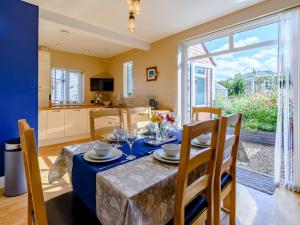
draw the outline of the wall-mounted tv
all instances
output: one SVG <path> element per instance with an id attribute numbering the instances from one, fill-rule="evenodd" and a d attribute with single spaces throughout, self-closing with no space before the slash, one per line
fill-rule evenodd
<path id="1" fill-rule="evenodd" d="M 114 79 L 112 78 L 91 78 L 91 83 L 90 90 L 93 91 L 99 91 L 110 92 L 114 91 Z"/>

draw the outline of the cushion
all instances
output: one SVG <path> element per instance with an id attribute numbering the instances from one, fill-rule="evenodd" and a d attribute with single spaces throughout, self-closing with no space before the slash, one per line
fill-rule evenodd
<path id="1" fill-rule="evenodd" d="M 223 190 L 232 180 L 231 174 L 230 176 L 228 173 L 223 173 L 221 177 L 221 189 Z"/>
<path id="2" fill-rule="evenodd" d="M 188 204 L 185 208 L 185 225 L 187 225 L 189 224 L 200 214 L 208 207 L 208 204 L 203 195 L 199 195 Z M 167 224 L 168 225 L 173 225 L 173 219 Z"/>

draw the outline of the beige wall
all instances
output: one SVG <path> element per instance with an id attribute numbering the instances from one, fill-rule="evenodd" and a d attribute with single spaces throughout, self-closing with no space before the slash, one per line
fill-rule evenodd
<path id="1" fill-rule="evenodd" d="M 104 59 L 99 58 L 95 57 L 77 54 L 66 52 L 54 50 L 50 50 L 51 56 L 51 67 L 55 67 L 69 69 L 79 70 L 84 72 L 84 96 L 85 104 L 89 104 L 91 99 L 95 99 L 94 98 L 95 93 L 90 92 L 90 77 L 97 77 L 101 76 L 102 77 L 108 76 L 108 66 Z"/>
<path id="2" fill-rule="evenodd" d="M 115 79 L 115 90 L 114 95 L 121 93 L 123 84 L 122 80 L 123 74 L 123 63 L 132 60 L 134 63 L 134 79 L 135 97 L 144 97 L 148 95 L 155 96 L 161 104 L 162 108 L 171 108 L 175 110 L 177 98 L 177 53 L 178 43 L 183 40 L 230 26 L 275 12 L 295 5 L 300 4 L 300 0 L 269 0 L 264 2 L 237 12 L 212 21 L 182 32 L 151 44 L 151 50 L 148 51 L 134 50 L 127 52 L 109 59 L 108 66 L 108 71 Z M 158 80 L 149 82 L 146 81 L 146 68 L 152 66 L 157 66 L 159 73 Z"/>

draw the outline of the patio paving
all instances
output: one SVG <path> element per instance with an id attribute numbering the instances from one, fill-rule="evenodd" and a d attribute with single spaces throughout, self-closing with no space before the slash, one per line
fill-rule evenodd
<path id="1" fill-rule="evenodd" d="M 246 153 L 249 160 L 249 162 L 244 162 L 238 161 L 237 165 L 243 168 L 248 169 L 266 174 L 273 176 L 274 174 L 274 146 L 270 145 L 259 144 L 242 141 L 242 145 Z"/>

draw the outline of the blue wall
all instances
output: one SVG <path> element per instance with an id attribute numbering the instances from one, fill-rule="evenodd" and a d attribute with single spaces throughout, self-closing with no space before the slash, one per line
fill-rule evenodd
<path id="1" fill-rule="evenodd" d="M 18 119 L 26 118 L 32 128 L 37 132 L 38 118 L 38 7 L 16 0 L 0 0 L 0 176 L 4 176 L 4 156 L 3 151 L 5 141 L 9 138 L 18 137 Z"/>

